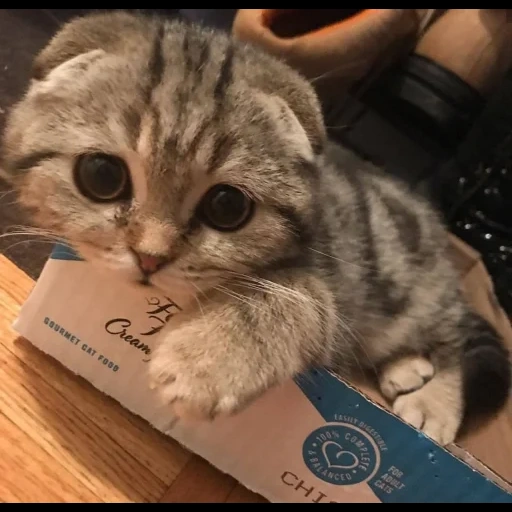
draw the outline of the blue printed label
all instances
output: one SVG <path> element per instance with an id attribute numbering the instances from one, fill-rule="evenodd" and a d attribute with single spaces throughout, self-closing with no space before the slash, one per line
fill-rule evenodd
<path id="1" fill-rule="evenodd" d="M 83 259 L 72 249 L 68 246 L 63 244 L 56 244 L 54 247 L 52 252 L 49 258 L 55 260 L 74 261 L 83 261 Z"/>
<path id="2" fill-rule="evenodd" d="M 512 495 L 507 492 L 419 432 L 370 402 L 366 398 L 325 371 L 314 371 L 296 380 L 297 384 L 322 416 L 327 424 L 310 433 L 303 442 L 303 460 L 309 471 L 319 479 L 332 485 L 347 486 L 366 483 L 382 503 L 512 503 Z"/>
<path id="3" fill-rule="evenodd" d="M 373 438 L 361 428 L 349 423 L 331 423 L 312 432 L 305 441 L 303 447 L 303 456 L 305 464 L 317 477 L 326 482 L 335 485 L 352 485 L 365 482 L 374 477 L 380 465 L 380 452 L 377 444 Z"/>

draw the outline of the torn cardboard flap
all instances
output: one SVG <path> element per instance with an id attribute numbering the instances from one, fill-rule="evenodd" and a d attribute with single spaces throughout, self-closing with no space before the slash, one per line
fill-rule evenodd
<path id="1" fill-rule="evenodd" d="M 405 424 L 380 405 L 385 403 L 374 389 L 352 387 L 322 369 L 313 371 L 268 392 L 242 413 L 191 428 L 176 425 L 167 433 L 194 452 L 272 502 L 299 502 L 466 503 L 475 502 L 512 503 L 505 480 L 512 480 L 512 426 L 510 405 L 496 420 L 463 441 L 462 446 L 472 453 L 453 447 L 458 457 L 437 445 L 421 433 Z M 151 289 L 134 288 L 99 274 L 67 248 L 57 246 L 15 323 L 15 329 L 34 345 L 159 429 L 165 431 L 171 419 L 168 412 L 148 386 L 147 365 L 155 345 L 159 322 L 155 309 L 173 314 L 173 301 Z M 510 323 L 493 299 L 491 281 L 476 254 L 456 239 L 452 245 L 464 288 L 479 311 L 512 340 Z"/>

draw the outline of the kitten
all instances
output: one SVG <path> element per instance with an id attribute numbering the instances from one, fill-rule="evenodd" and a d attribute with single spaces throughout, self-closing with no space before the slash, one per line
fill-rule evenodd
<path id="1" fill-rule="evenodd" d="M 184 309 L 164 330 L 150 367 L 152 382 L 178 418 L 207 418 L 239 411 L 269 389 L 313 366 L 327 366 L 348 379 L 361 367 L 377 373 L 381 389 L 398 415 L 442 445 L 454 440 L 464 420 L 474 412 L 497 413 L 506 402 L 511 379 L 507 352 L 492 327 L 471 311 L 459 292 L 458 275 L 446 257 L 447 236 L 441 221 L 428 203 L 351 153 L 328 142 L 317 98 L 309 84 L 282 62 L 209 29 L 177 22 L 119 12 L 89 15 L 66 24 L 35 60 L 32 80 L 24 98 L 11 110 L 4 136 L 4 168 L 12 177 L 21 202 L 37 225 L 67 239 L 85 258 L 125 279 L 166 288 Z"/>

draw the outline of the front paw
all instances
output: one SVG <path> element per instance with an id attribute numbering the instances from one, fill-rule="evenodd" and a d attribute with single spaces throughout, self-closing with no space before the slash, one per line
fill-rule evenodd
<path id="1" fill-rule="evenodd" d="M 156 353 L 149 366 L 150 376 L 150 387 L 157 393 L 160 400 L 168 406 L 174 419 L 188 422 L 212 420 L 218 416 L 229 416 L 239 411 L 255 397 L 263 392 L 265 388 L 259 388 L 252 383 L 251 379 L 246 377 L 242 361 L 239 367 L 240 374 L 235 375 L 213 361 L 209 364 L 206 360 L 196 361 L 184 358 L 182 354 L 163 351 Z"/>
<path id="2" fill-rule="evenodd" d="M 296 304 L 295 299 L 291 304 L 280 295 L 271 293 L 262 296 L 259 290 L 250 289 L 247 302 L 222 295 L 212 295 L 199 311 L 190 310 L 176 315 L 159 335 L 159 343 L 149 364 L 151 384 L 161 399 L 178 419 L 212 419 L 220 415 L 231 415 L 245 408 L 271 388 L 303 372 L 309 360 L 323 358 L 325 320 L 312 305 L 313 299 Z"/>
<path id="3" fill-rule="evenodd" d="M 231 415 L 239 409 L 241 400 L 233 393 L 225 393 L 221 391 L 216 379 L 206 375 L 200 376 L 191 373 L 186 370 L 181 370 L 175 365 L 168 364 L 164 367 L 158 364 L 158 359 L 150 372 L 150 387 L 158 393 L 160 399 L 168 406 L 173 417 L 185 421 L 198 421 L 211 420 L 220 415 Z"/>

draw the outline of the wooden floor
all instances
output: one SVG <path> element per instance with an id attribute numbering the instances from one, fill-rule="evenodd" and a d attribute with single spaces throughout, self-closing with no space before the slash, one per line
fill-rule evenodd
<path id="1" fill-rule="evenodd" d="M 262 498 L 251 493 L 231 478 L 220 473 L 201 459 L 189 453 L 172 440 L 160 434 L 139 418 L 133 415 L 33 347 L 26 341 L 17 337 L 11 326 L 33 285 L 33 281 L 5 257 L 0 256 L 0 502 L 201 502 L 205 503 L 244 502 L 264 502 Z"/>

